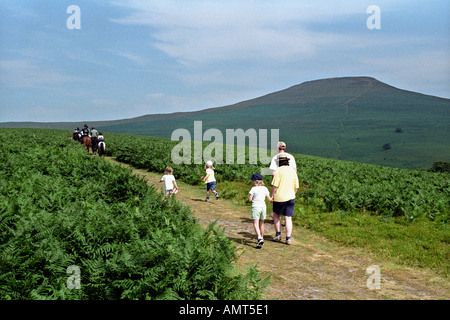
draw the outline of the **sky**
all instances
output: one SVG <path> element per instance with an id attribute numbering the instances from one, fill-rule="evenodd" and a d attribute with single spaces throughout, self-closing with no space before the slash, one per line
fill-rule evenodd
<path id="1" fill-rule="evenodd" d="M 386 0 L 328 0 L 231 0 L 227 1 L 185 0 L 52 0 L 1 0 L 0 5 L 0 121 L 59 121 L 114 120 L 150 114 L 197 110 L 228 105 L 265 95 L 307 81 L 326 78 L 352 76 L 370 76 L 398 88 L 450 99 L 450 1 Z"/>

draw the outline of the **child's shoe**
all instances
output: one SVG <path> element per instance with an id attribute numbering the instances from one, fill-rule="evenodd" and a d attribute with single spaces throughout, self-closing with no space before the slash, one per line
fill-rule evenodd
<path id="1" fill-rule="evenodd" d="M 258 239 L 258 242 L 256 248 L 259 249 L 263 246 L 264 242 L 264 240 L 262 239 Z"/>

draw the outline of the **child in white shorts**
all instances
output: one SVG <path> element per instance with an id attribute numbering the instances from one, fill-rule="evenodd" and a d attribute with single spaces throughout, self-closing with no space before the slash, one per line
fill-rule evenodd
<path id="1" fill-rule="evenodd" d="M 261 248 L 264 243 L 264 221 L 266 218 L 266 205 L 265 201 L 266 197 L 269 202 L 272 202 L 273 200 L 270 196 L 269 190 L 264 186 L 262 175 L 258 174 L 253 174 L 251 178 L 250 178 L 253 182 L 253 186 L 249 192 L 249 196 L 248 201 L 252 202 L 252 206 L 251 215 L 253 221 L 253 225 L 258 238 L 257 249 Z"/>
<path id="2" fill-rule="evenodd" d="M 173 171 L 172 167 L 168 166 L 165 170 L 164 175 L 160 180 L 160 182 L 164 182 L 165 186 L 165 196 L 171 195 L 175 193 L 178 189 L 176 181 L 174 176 L 173 175 Z"/>

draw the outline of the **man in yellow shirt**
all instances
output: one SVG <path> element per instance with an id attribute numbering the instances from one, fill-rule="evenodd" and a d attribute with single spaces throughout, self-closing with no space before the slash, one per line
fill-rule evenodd
<path id="1" fill-rule="evenodd" d="M 273 190 L 272 188 L 273 208 L 274 215 L 273 217 L 276 234 L 273 240 L 276 241 L 281 241 L 281 215 L 285 215 L 286 233 L 286 244 L 291 244 L 292 224 L 292 219 L 294 212 L 295 200 L 295 196 L 299 186 L 299 182 L 297 174 L 293 168 L 289 166 L 289 158 L 282 153 L 278 155 L 279 167 L 274 174 L 272 182 Z"/>

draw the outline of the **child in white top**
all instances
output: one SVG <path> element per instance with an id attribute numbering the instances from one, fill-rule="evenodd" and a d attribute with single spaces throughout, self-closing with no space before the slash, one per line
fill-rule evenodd
<path id="1" fill-rule="evenodd" d="M 257 249 L 261 248 L 264 243 L 263 237 L 264 235 L 264 221 L 266 218 L 266 207 L 265 198 L 270 202 L 274 201 L 273 200 L 270 195 L 269 190 L 264 185 L 262 175 L 258 174 L 253 174 L 251 178 L 253 182 L 253 186 L 249 192 L 249 196 L 248 201 L 252 202 L 252 207 L 251 214 L 254 228 L 258 238 Z"/>
<path id="2" fill-rule="evenodd" d="M 173 191 L 178 189 L 175 178 L 173 175 L 173 171 L 172 167 L 168 166 L 169 167 L 166 167 L 164 176 L 161 178 L 160 182 L 164 182 L 165 184 L 165 196 L 170 195 L 171 195 L 175 192 Z"/>

